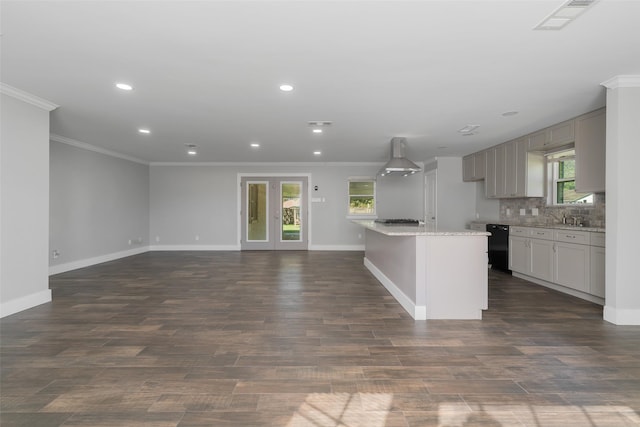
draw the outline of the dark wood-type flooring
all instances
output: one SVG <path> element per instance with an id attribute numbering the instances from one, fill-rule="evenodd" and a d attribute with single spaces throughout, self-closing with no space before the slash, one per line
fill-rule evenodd
<path id="1" fill-rule="evenodd" d="M 602 320 L 602 307 L 496 272 L 490 272 L 490 307 L 481 321 L 414 321 L 363 266 L 362 252 L 152 252 L 51 277 L 52 302 L 1 320 L 1 426 L 14 426 L 155 426 L 160 427 L 229 426 L 369 426 L 640 426 L 640 327 L 615 326 Z M 460 262 L 453 260 L 451 268 L 460 268 Z"/>

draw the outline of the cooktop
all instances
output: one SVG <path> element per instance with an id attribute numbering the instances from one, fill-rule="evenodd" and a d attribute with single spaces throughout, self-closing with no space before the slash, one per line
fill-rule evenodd
<path id="1" fill-rule="evenodd" d="M 400 219 L 392 218 L 390 219 L 376 219 L 375 222 L 380 223 L 394 225 L 419 225 L 419 220 L 411 219 Z"/>

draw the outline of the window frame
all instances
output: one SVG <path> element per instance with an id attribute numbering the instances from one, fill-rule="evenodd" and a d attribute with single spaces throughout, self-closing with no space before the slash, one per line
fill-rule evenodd
<path id="1" fill-rule="evenodd" d="M 354 177 L 349 177 L 347 181 L 347 219 L 377 219 L 377 183 L 375 177 L 367 176 L 356 176 Z M 351 197 L 373 197 L 373 213 L 351 213 Z M 350 185 L 353 182 L 367 182 L 373 184 L 373 195 L 365 194 L 351 194 Z"/>
<path id="2" fill-rule="evenodd" d="M 550 206 L 564 207 L 573 206 L 593 206 L 595 202 L 573 203 L 558 203 L 558 184 L 568 182 L 576 182 L 575 172 L 573 177 L 567 178 L 559 178 L 560 167 L 560 163 L 570 160 L 575 160 L 575 148 L 572 147 L 549 153 L 547 153 L 547 165 L 549 197 L 548 204 Z M 580 193 L 587 197 L 591 196 L 593 201 L 594 193 Z M 575 164 L 574 166 L 574 173 L 575 171 Z"/>

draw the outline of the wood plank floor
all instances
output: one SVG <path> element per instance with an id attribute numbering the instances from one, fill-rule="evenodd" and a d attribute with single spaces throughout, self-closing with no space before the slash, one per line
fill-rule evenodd
<path id="1" fill-rule="evenodd" d="M 490 303 L 482 321 L 413 321 L 363 266 L 362 252 L 152 252 L 51 277 L 54 301 L 1 320 L 1 426 L 152 426 L 156 427 L 231 426 L 390 426 L 640 426 L 640 328 L 615 326 L 602 320 L 602 307 L 496 272 L 490 272 Z"/>

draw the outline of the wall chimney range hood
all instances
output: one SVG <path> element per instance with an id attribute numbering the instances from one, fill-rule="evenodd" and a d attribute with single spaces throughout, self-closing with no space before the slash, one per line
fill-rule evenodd
<path id="1" fill-rule="evenodd" d="M 405 176 L 418 172 L 422 169 L 417 165 L 405 157 L 406 138 L 400 137 L 395 137 L 391 139 L 391 158 L 378 173 L 382 176 L 393 174 L 401 174 Z"/>

